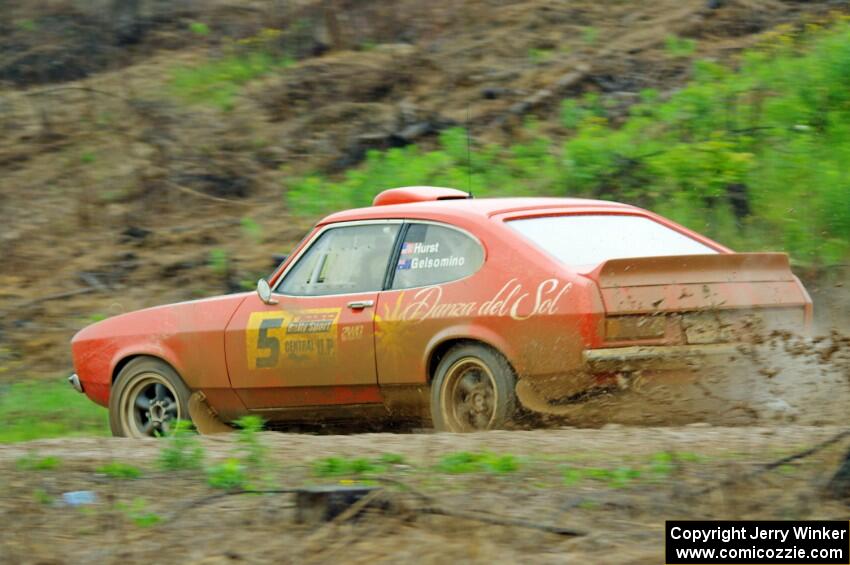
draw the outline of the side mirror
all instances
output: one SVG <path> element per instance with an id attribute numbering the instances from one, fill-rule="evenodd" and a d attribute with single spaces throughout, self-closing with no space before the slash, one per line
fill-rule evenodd
<path id="1" fill-rule="evenodd" d="M 272 299 L 272 291 L 270 286 L 268 282 L 265 278 L 258 279 L 257 288 L 257 293 L 262 302 L 269 305 L 277 304 L 277 301 Z"/>

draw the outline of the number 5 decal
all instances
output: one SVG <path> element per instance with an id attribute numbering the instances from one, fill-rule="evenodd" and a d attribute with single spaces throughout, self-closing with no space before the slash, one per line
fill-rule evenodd
<path id="1" fill-rule="evenodd" d="M 283 323 L 283 318 L 263 319 L 260 324 L 257 341 L 257 347 L 256 368 L 267 368 L 274 367 L 278 364 L 280 353 L 280 341 L 279 337 L 269 335 L 269 330 L 281 328 Z M 268 354 L 263 356 L 264 350 L 268 350 Z"/>

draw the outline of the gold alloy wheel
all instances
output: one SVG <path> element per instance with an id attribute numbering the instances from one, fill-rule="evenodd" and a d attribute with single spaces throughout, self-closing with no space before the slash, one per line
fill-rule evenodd
<path id="1" fill-rule="evenodd" d="M 121 400 L 119 416 L 124 432 L 128 437 L 153 437 L 167 435 L 179 419 L 186 417 L 182 414 L 177 394 L 172 385 L 161 375 L 151 372 L 146 372 L 137 376 L 135 380 L 128 388 Z"/>
<path id="2" fill-rule="evenodd" d="M 496 381 L 489 367 L 480 359 L 471 356 L 459 359 L 447 370 L 440 395 L 442 413 L 450 429 L 457 432 L 480 431 L 491 429 L 497 413 Z"/>

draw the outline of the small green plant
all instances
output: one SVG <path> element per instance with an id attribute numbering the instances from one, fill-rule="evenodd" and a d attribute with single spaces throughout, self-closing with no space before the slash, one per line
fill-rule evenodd
<path id="1" fill-rule="evenodd" d="M 191 427 L 190 423 L 185 421 L 178 421 L 169 437 L 164 440 L 164 445 L 160 452 L 158 461 L 160 466 L 163 470 L 174 471 L 198 469 L 203 465 L 204 451 Z"/>
<path id="2" fill-rule="evenodd" d="M 80 162 L 87 165 L 92 164 L 96 161 L 96 157 L 94 152 L 90 151 L 86 151 L 81 154 L 80 158 Z"/>
<path id="3" fill-rule="evenodd" d="M 32 32 L 38 30 L 38 25 L 36 21 L 31 19 L 19 19 L 15 21 L 15 25 L 20 29 L 24 31 Z"/>
<path id="4" fill-rule="evenodd" d="M 139 478 L 142 474 L 142 472 L 138 467 L 125 463 L 116 461 L 112 461 L 97 468 L 96 471 L 111 478 L 126 480 Z"/>
<path id="5" fill-rule="evenodd" d="M 225 489 L 247 489 L 259 482 L 270 482 L 268 474 L 270 463 L 268 459 L 267 447 L 262 444 L 259 434 L 264 428 L 264 420 L 255 414 L 241 418 L 235 422 L 237 428 L 236 437 L 236 447 L 232 456 L 223 462 L 206 469 L 208 484 L 214 488 Z"/>
<path id="6" fill-rule="evenodd" d="M 212 466 L 206 470 L 208 484 L 213 488 L 228 490 L 237 490 L 246 488 L 248 477 L 246 467 L 238 458 L 229 458 L 223 462 Z"/>
<path id="7" fill-rule="evenodd" d="M 652 474 L 658 477 L 666 477 L 670 475 L 675 468 L 675 458 L 673 453 L 669 452 L 660 452 L 653 455 L 651 458 L 649 469 Z"/>
<path id="8" fill-rule="evenodd" d="M 697 44 L 696 40 L 688 38 L 683 38 L 673 35 L 668 35 L 665 39 L 665 49 L 672 57 L 690 57 L 695 53 Z"/>
<path id="9" fill-rule="evenodd" d="M 586 44 L 590 45 L 595 44 L 598 38 L 599 33 L 597 28 L 591 26 L 587 26 L 582 28 L 582 39 Z"/>
<path id="10" fill-rule="evenodd" d="M 225 276 L 228 271 L 228 258 L 227 251 L 223 249 L 212 249 L 209 254 L 209 265 L 214 273 L 220 276 Z"/>
<path id="11" fill-rule="evenodd" d="M 89 321 L 95 323 L 106 319 L 107 317 L 108 316 L 102 313 L 94 313 L 89 316 Z"/>
<path id="12" fill-rule="evenodd" d="M 406 460 L 403 455 L 392 453 L 386 453 L 381 455 L 378 459 L 379 462 L 385 465 L 406 465 Z"/>
<path id="13" fill-rule="evenodd" d="M 581 469 L 573 467 L 568 467 L 563 470 L 562 475 L 563 484 L 566 486 L 573 486 L 579 483 L 584 477 L 584 473 Z"/>
<path id="14" fill-rule="evenodd" d="M 320 477 L 347 476 L 383 473 L 393 466 L 404 465 L 406 461 L 403 456 L 398 454 L 386 453 L 375 459 L 359 458 L 328 457 L 319 459 L 313 462 L 313 474 Z"/>
<path id="15" fill-rule="evenodd" d="M 561 104 L 561 122 L 563 126 L 569 129 L 574 129 L 578 127 L 584 119 L 593 114 L 585 108 L 575 99 L 564 99 Z"/>
<path id="16" fill-rule="evenodd" d="M 188 27 L 190 31 L 194 34 L 201 36 L 206 36 L 210 34 L 210 29 L 208 25 L 202 22 L 191 22 Z"/>
<path id="17" fill-rule="evenodd" d="M 209 105 L 228 111 L 233 108 L 234 100 L 242 85 L 277 69 L 287 68 L 295 63 L 291 57 L 280 57 L 265 51 L 256 49 L 245 52 L 238 52 L 197 65 L 176 67 L 172 70 L 170 85 L 173 92 L 188 103 Z"/>
<path id="18" fill-rule="evenodd" d="M 528 50 L 528 57 L 533 63 L 538 64 L 543 63 L 547 61 L 552 58 L 553 52 L 551 49 L 532 48 Z"/>
<path id="19" fill-rule="evenodd" d="M 240 460 L 245 463 L 248 468 L 255 471 L 260 471 L 267 465 L 267 448 L 261 442 L 258 434 L 264 429 L 264 422 L 261 417 L 254 415 L 248 415 L 236 420 L 235 424 L 239 429 L 237 433 L 237 444 L 239 447 Z"/>
<path id="20" fill-rule="evenodd" d="M 258 244 L 262 242 L 262 228 L 256 221 L 249 217 L 243 217 L 240 221 L 241 228 L 246 237 Z"/>
<path id="21" fill-rule="evenodd" d="M 59 467 L 61 463 L 61 459 L 55 456 L 41 456 L 36 453 L 28 453 L 28 454 L 20 458 L 16 462 L 16 466 L 19 470 L 30 471 L 42 471 L 53 470 Z"/>
<path id="22" fill-rule="evenodd" d="M 37 503 L 45 505 L 49 505 L 53 502 L 53 498 L 48 492 L 43 489 L 38 488 L 33 491 L 33 498 Z"/>
<path id="23" fill-rule="evenodd" d="M 313 464 L 313 473 L 318 476 L 323 477 L 355 475 L 381 472 L 386 468 L 379 463 L 365 458 L 356 458 L 350 459 L 339 457 L 328 457 L 317 460 Z"/>
<path id="24" fill-rule="evenodd" d="M 511 473 L 517 471 L 520 466 L 516 456 L 509 454 L 502 455 L 486 452 L 476 453 L 463 451 L 446 455 L 442 457 L 437 467 L 440 471 L 451 474 L 459 474 L 481 472 L 487 472 L 499 474 Z"/>
<path id="25" fill-rule="evenodd" d="M 157 514 L 146 510 L 146 502 L 140 498 L 135 498 L 131 504 L 121 503 L 116 504 L 116 508 L 124 513 L 125 516 L 133 522 L 136 526 L 145 528 L 154 526 L 160 523 L 163 519 Z"/>

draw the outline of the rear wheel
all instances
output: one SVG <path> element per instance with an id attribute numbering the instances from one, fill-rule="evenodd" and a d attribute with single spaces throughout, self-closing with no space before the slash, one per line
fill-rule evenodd
<path id="1" fill-rule="evenodd" d="M 516 379 L 512 368 L 502 355 L 490 348 L 479 344 L 464 344 L 452 348 L 439 363 L 431 386 L 431 413 L 434 426 L 438 431 L 459 432 L 483 431 L 503 428 L 512 418 L 516 409 L 515 385 Z"/>
<path id="2" fill-rule="evenodd" d="M 110 397 L 110 425 L 113 435 L 118 436 L 140 438 L 166 435 L 173 430 L 178 420 L 189 420 L 188 401 L 191 393 L 177 373 L 167 364 L 157 359 L 143 357 L 132 360 L 122 369 L 115 382 Z"/>

